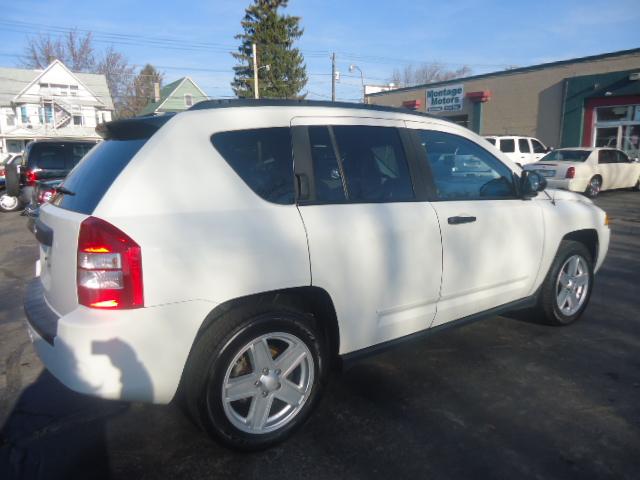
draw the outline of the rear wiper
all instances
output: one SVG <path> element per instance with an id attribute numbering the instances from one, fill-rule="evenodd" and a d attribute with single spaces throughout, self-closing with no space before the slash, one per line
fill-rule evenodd
<path id="1" fill-rule="evenodd" d="M 71 196 L 75 195 L 75 192 L 73 192 L 67 189 L 67 188 L 63 186 L 59 186 L 54 188 L 54 191 L 66 195 L 71 195 Z"/>

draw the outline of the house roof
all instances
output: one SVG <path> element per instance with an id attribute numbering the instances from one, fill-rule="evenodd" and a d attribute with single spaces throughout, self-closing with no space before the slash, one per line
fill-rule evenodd
<path id="1" fill-rule="evenodd" d="M 635 49 L 624 50 L 613 52 L 552 62 L 511 69 L 457 78 L 444 81 L 415 85 L 401 88 L 396 88 L 386 91 L 366 94 L 366 97 L 374 97 L 383 96 L 399 92 L 431 88 L 443 85 L 452 84 L 481 79 L 492 77 L 511 75 L 549 68 L 579 63 L 602 60 L 613 57 L 636 54 L 640 53 L 640 48 L 633 48 Z"/>
<path id="2" fill-rule="evenodd" d="M 184 80 L 187 77 L 183 77 L 179 79 L 162 87 L 160 91 L 160 97 L 159 101 L 155 102 L 149 102 L 139 115 L 146 115 L 154 113 L 158 109 L 162 103 L 164 103 Z"/>
<path id="3" fill-rule="evenodd" d="M 190 77 L 183 77 L 163 87 L 160 92 L 160 98 L 158 102 L 149 102 L 139 115 L 141 116 L 153 114 L 159 111 L 167 112 L 180 111 L 185 109 L 178 110 L 170 108 L 162 108 L 162 106 L 179 88 L 183 83 L 188 82 L 200 92 L 204 98 L 208 98 L 207 96 Z"/>
<path id="4" fill-rule="evenodd" d="M 16 96 L 21 93 L 24 89 L 41 75 L 46 70 L 32 69 L 24 69 L 0 67 L 0 106 L 9 106 Z M 81 73 L 70 72 L 105 105 L 105 108 L 112 110 L 114 109 L 113 103 L 106 79 L 105 75 L 101 74 Z"/>

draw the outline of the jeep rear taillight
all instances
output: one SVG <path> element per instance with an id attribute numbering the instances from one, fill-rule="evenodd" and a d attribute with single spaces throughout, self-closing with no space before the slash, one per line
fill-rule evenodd
<path id="1" fill-rule="evenodd" d="M 123 232 L 114 226 L 103 220 L 90 216 L 81 223 L 78 244 L 77 267 L 77 291 L 79 304 L 92 308 L 107 309 L 127 309 L 144 307 L 141 251 L 139 245 Z"/>
<path id="2" fill-rule="evenodd" d="M 33 186 L 38 178 L 37 173 L 36 171 L 32 170 L 27 170 L 25 173 L 25 177 L 27 185 L 32 186 Z"/>
<path id="3" fill-rule="evenodd" d="M 565 176 L 565 178 L 569 178 L 570 179 L 575 177 L 575 167 L 571 166 L 567 169 Z"/>

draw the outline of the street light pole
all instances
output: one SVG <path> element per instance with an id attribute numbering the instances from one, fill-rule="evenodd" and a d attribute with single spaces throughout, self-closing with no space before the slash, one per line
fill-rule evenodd
<path id="1" fill-rule="evenodd" d="M 336 73 L 335 56 L 336 58 L 335 51 L 332 55 L 332 95 L 331 97 L 333 102 L 335 102 L 336 92 Z"/>
<path id="2" fill-rule="evenodd" d="M 252 46 L 253 65 L 254 81 L 254 97 L 255 99 L 259 99 L 258 75 L 257 54 L 257 47 L 256 43 L 253 43 Z"/>
<path id="3" fill-rule="evenodd" d="M 358 70 L 360 74 L 361 79 L 362 91 L 362 102 L 365 103 L 365 90 L 363 74 L 362 70 L 356 65 L 353 64 L 349 66 L 349 71 L 351 74 L 354 70 Z"/>

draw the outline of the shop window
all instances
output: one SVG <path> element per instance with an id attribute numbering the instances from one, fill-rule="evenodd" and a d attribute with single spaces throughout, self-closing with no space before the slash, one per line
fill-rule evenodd
<path id="1" fill-rule="evenodd" d="M 597 122 L 610 122 L 621 121 L 629 119 L 630 107 L 626 106 L 615 106 L 613 107 L 603 107 L 597 108 Z"/>
<path id="2" fill-rule="evenodd" d="M 616 148 L 617 144 L 618 127 L 608 127 L 604 128 L 596 128 L 596 134 L 595 147 L 611 147 Z"/>

